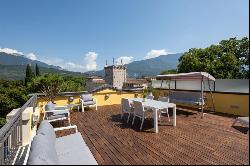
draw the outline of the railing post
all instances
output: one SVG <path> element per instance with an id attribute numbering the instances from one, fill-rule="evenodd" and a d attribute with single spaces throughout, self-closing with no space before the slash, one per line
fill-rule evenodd
<path id="1" fill-rule="evenodd" d="M 7 122 L 0 130 L 0 164 L 2 165 L 11 164 L 15 164 L 13 163 L 18 151 L 19 147 L 22 146 L 22 141 L 23 143 L 22 136 L 22 114 L 24 110 L 28 107 L 33 107 L 33 110 L 35 110 L 36 104 L 37 99 L 35 95 L 34 95 L 19 109 L 12 115 L 10 117 Z"/>
<path id="2" fill-rule="evenodd" d="M 0 165 L 4 165 L 4 148 L 3 144 L 5 144 L 1 142 L 0 145 Z"/>

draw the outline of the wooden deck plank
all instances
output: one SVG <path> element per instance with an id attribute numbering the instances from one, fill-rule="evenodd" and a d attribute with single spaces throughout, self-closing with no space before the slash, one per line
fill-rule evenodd
<path id="1" fill-rule="evenodd" d="M 127 125 L 126 119 L 120 120 L 120 105 L 99 107 L 97 112 L 91 109 L 84 112 L 72 112 L 71 117 L 72 124 L 78 125 L 78 131 L 82 134 L 83 138 L 99 164 L 122 164 L 126 165 L 130 164 L 134 165 L 143 164 L 228 164 L 249 165 L 249 138 L 247 134 L 232 127 L 231 126 L 234 120 L 233 118 L 216 115 L 208 114 L 202 119 L 196 114 L 182 112 L 177 110 L 177 126 L 173 127 L 167 122 L 167 118 L 163 116 L 163 121 L 159 123 L 159 134 L 153 133 L 153 129 L 152 120 L 146 120 L 141 133 L 139 130 L 140 121 L 136 121 L 133 127 L 130 121 Z"/>

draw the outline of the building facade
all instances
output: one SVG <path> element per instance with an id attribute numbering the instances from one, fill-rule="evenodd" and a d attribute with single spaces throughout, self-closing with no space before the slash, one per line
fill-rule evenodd
<path id="1" fill-rule="evenodd" d="M 87 77 L 86 80 L 86 90 L 90 92 L 91 91 L 97 87 L 101 86 L 106 84 L 105 80 L 100 77 L 94 76 L 92 77 Z"/>
<path id="2" fill-rule="evenodd" d="M 124 81 L 125 83 L 127 78 L 126 74 L 126 70 L 127 70 L 125 66 L 121 65 L 111 65 L 113 66 L 108 66 L 104 67 L 105 73 L 104 79 L 106 83 L 114 87 L 114 88 L 121 89 L 122 89 Z"/>

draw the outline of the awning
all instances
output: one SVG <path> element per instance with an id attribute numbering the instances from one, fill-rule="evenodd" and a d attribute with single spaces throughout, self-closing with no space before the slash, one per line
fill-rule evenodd
<path id="1" fill-rule="evenodd" d="M 215 78 L 211 75 L 209 73 L 203 72 L 189 72 L 191 73 L 186 73 L 172 74 L 162 75 L 158 75 L 156 76 L 156 80 L 202 80 L 202 79 L 204 80 L 208 80 L 215 81 Z"/>

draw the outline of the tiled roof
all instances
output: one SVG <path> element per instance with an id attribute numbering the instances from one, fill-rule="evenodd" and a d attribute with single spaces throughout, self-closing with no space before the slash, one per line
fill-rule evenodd
<path id="1" fill-rule="evenodd" d="M 110 85 L 106 84 L 102 85 L 101 85 L 97 87 L 90 91 L 90 93 L 92 93 L 100 91 L 107 89 L 112 89 L 113 90 L 120 91 L 120 90 Z"/>
<path id="2" fill-rule="evenodd" d="M 137 84 L 144 84 L 149 82 L 145 79 L 126 79 L 128 80 L 124 83 Z"/>

